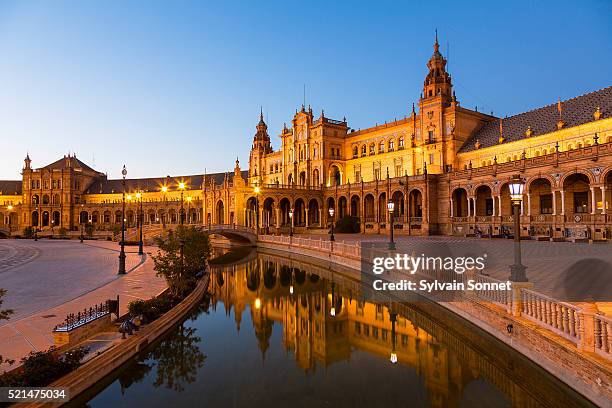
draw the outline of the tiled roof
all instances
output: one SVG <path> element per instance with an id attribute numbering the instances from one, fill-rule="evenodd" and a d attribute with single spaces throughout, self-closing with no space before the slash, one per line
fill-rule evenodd
<path id="1" fill-rule="evenodd" d="M 559 118 L 558 105 L 555 103 L 550 105 L 502 119 L 504 143 L 526 138 L 525 132 L 530 125 L 533 132 L 532 137 L 556 131 Z M 598 106 L 602 113 L 601 118 L 607 118 L 612 116 L 612 86 L 561 102 L 561 116 L 564 123 L 564 128 L 580 125 L 594 120 L 594 112 Z M 481 148 L 498 145 L 500 134 L 500 124 L 498 119 L 485 124 L 482 128 L 473 134 L 464 144 L 459 152 L 466 152 L 475 150 L 475 144 L 478 139 Z"/>
<path id="2" fill-rule="evenodd" d="M 22 195 L 22 181 L 18 180 L 0 180 L 0 195 Z"/>
<path id="3" fill-rule="evenodd" d="M 99 172 L 95 170 L 78 159 L 74 156 L 68 156 L 70 163 L 71 167 L 75 168 L 79 168 L 90 172 L 99 173 Z M 65 162 L 67 157 L 65 157 L 59 160 L 41 168 L 50 170 L 57 169 L 63 169 L 67 167 Z"/>
<path id="4" fill-rule="evenodd" d="M 126 191 L 134 191 L 138 190 L 151 191 L 159 191 L 163 185 L 167 185 L 170 191 L 174 191 L 177 189 L 179 182 L 184 182 L 187 189 L 201 189 L 204 179 L 204 175 L 199 175 L 177 176 L 168 178 L 166 177 L 148 178 L 134 179 L 126 179 Z M 111 179 L 113 180 L 100 179 L 92 183 L 86 190 L 85 194 L 107 194 L 122 192 L 122 179 Z M 212 179 L 216 185 L 222 184 L 227 174 L 230 179 L 233 179 L 234 173 L 231 172 L 227 173 L 215 173 L 206 175 L 206 179 L 209 184 Z M 248 175 L 248 171 L 242 171 L 242 177 L 246 179 Z"/>

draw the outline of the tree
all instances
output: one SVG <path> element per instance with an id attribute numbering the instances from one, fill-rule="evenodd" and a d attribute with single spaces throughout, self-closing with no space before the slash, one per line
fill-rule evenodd
<path id="1" fill-rule="evenodd" d="M 3 299 L 2 299 L 5 294 L 6 294 L 6 290 L 0 288 L 0 321 L 3 320 L 7 320 L 9 319 L 11 314 L 13 314 L 13 310 L 9 309 L 2 309 Z M 4 363 L 8 363 L 10 365 L 14 362 L 13 360 L 5 359 L 4 360 L 1 354 L 0 356 L 0 365 Z"/>
<path id="2" fill-rule="evenodd" d="M 210 252 L 210 241 L 208 235 L 192 226 L 190 227 L 180 226 L 174 231 L 170 231 L 166 238 L 156 237 L 156 243 L 159 249 L 158 254 L 153 256 L 155 268 L 157 275 L 165 278 L 172 293 L 176 296 L 182 297 L 194 286 L 197 279 L 196 275 L 205 270 Z M 183 258 L 181 262 L 181 242 L 183 246 Z"/>

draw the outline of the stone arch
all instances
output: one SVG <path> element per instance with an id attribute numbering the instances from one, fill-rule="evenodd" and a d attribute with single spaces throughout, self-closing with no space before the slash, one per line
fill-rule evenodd
<path id="1" fill-rule="evenodd" d="M 576 171 L 567 175 L 562 179 L 561 188 L 565 195 L 564 205 L 565 213 L 590 213 L 593 207 L 592 196 L 590 190 L 590 186 L 592 182 L 591 177 L 584 172 Z"/>
<path id="2" fill-rule="evenodd" d="M 308 205 L 308 224 L 311 225 L 320 225 L 320 204 L 318 199 L 314 198 L 313 198 L 309 200 Z"/>
<path id="3" fill-rule="evenodd" d="M 79 223 L 84 224 L 89 222 L 89 215 L 87 211 L 81 211 L 79 217 Z M 119 221 L 117 222 L 121 222 L 121 213 L 119 210 Z"/>
<path id="4" fill-rule="evenodd" d="M 316 187 L 320 186 L 321 182 L 320 177 L 320 173 L 318 168 L 315 168 L 312 173 L 312 184 L 315 188 Z"/>
<path id="5" fill-rule="evenodd" d="M 378 197 L 378 222 L 381 223 L 386 222 L 387 216 L 387 196 L 386 192 L 381 192 Z"/>
<path id="6" fill-rule="evenodd" d="M 109 224 L 111 221 L 111 211 L 109 210 L 105 210 L 103 213 L 103 218 L 102 220 L 104 224 Z"/>
<path id="7" fill-rule="evenodd" d="M 405 215 L 405 201 L 404 192 L 400 190 L 395 190 L 391 196 L 391 200 L 394 204 L 394 212 L 393 210 L 394 221 L 398 222 L 402 222 Z"/>
<path id="8" fill-rule="evenodd" d="M 280 217 L 280 225 L 283 226 L 290 225 L 291 221 L 289 217 L 289 212 L 291 209 L 291 203 L 289 199 L 290 198 L 284 197 L 279 201 Z"/>
<path id="9" fill-rule="evenodd" d="M 452 213 L 454 217 L 464 217 L 468 216 L 468 204 L 469 206 L 468 198 L 468 194 L 466 189 L 462 187 L 457 187 L 451 192 L 451 196 L 453 201 L 453 208 Z"/>
<path id="10" fill-rule="evenodd" d="M 44 194 L 42 198 L 42 204 L 50 204 L 50 198 L 48 194 Z"/>
<path id="11" fill-rule="evenodd" d="M 474 216 L 493 216 L 493 205 L 492 188 L 487 184 L 483 184 L 478 186 L 475 190 L 475 211 Z"/>
<path id="12" fill-rule="evenodd" d="M 350 203 L 350 215 L 356 217 L 360 217 L 360 212 L 361 214 L 360 207 L 360 196 L 356 194 L 355 194 L 351 196 Z"/>
<path id="13" fill-rule="evenodd" d="M 31 215 L 31 226 L 36 227 L 40 226 L 39 225 L 39 215 L 38 211 L 33 211 Z"/>
<path id="14" fill-rule="evenodd" d="M 366 222 L 374 222 L 375 220 L 375 202 L 374 195 L 370 193 L 369 193 L 365 195 L 364 200 L 364 217 Z"/>
<path id="15" fill-rule="evenodd" d="M 423 196 L 421 190 L 414 188 L 409 193 L 409 213 L 411 217 L 415 217 L 420 218 L 423 216 Z"/>
<path id="16" fill-rule="evenodd" d="M 530 192 L 532 183 L 537 180 L 544 179 L 548 181 L 551 187 L 552 188 L 556 186 L 555 180 L 550 176 L 545 174 L 540 174 L 540 175 L 529 178 L 526 182 L 524 193 L 526 194 Z"/>
<path id="17" fill-rule="evenodd" d="M 336 209 L 337 213 L 336 215 L 337 219 L 341 219 L 347 215 L 347 198 L 344 196 L 340 196 L 338 199 L 338 208 Z"/>
<path id="18" fill-rule="evenodd" d="M 302 186 L 306 186 L 307 182 L 306 171 L 301 171 L 299 174 L 299 185 Z"/>
<path id="19" fill-rule="evenodd" d="M 224 224 L 225 222 L 225 213 L 224 204 L 223 200 L 218 200 L 215 207 L 215 223 L 218 224 Z"/>
<path id="20" fill-rule="evenodd" d="M 595 182 L 593 174 L 589 171 L 583 170 L 573 170 L 563 175 L 559 183 L 559 188 L 563 188 L 564 185 L 566 180 L 576 174 L 581 174 L 587 177 L 589 181 L 589 184 L 594 184 Z"/>
<path id="21" fill-rule="evenodd" d="M 263 203 L 262 224 L 264 227 L 268 227 L 276 225 L 276 218 L 275 203 L 273 197 L 266 197 Z"/>
<path id="22" fill-rule="evenodd" d="M 306 210 L 304 199 L 300 197 L 296 199 L 294 204 L 293 219 L 293 225 L 299 227 L 305 226 L 306 222 L 306 213 L 305 208 Z"/>
<path id="23" fill-rule="evenodd" d="M 527 213 L 531 215 L 536 215 L 553 214 L 553 199 L 552 192 L 554 183 L 552 181 L 548 176 L 543 175 L 541 176 L 530 179 L 527 185 L 526 194 L 529 194 L 529 207 Z"/>
<path id="24" fill-rule="evenodd" d="M 343 174 L 342 165 L 334 162 L 330 164 L 329 169 L 329 173 L 328 177 L 329 183 L 330 186 L 341 185 L 343 184 Z"/>
<path id="25" fill-rule="evenodd" d="M 332 218 L 329 214 L 329 209 L 334 209 L 335 212 L 336 208 L 336 205 L 335 200 L 333 197 L 329 197 L 326 201 L 325 216 L 327 220 L 327 223 L 332 222 Z M 337 218 L 337 214 L 335 213 L 333 218 Z"/>
<path id="26" fill-rule="evenodd" d="M 91 217 L 91 221 L 93 224 L 97 224 L 99 221 L 99 212 L 97 211 L 93 211 Z"/>
<path id="27" fill-rule="evenodd" d="M 46 227 L 50 226 L 50 215 L 48 211 L 44 211 L 42 212 L 41 223 L 42 227 Z"/>
<path id="28" fill-rule="evenodd" d="M 245 222 L 246 226 L 251 227 L 255 227 L 257 222 L 258 214 L 258 200 L 256 196 L 252 196 L 247 199 L 246 204 L 246 211 Z"/>

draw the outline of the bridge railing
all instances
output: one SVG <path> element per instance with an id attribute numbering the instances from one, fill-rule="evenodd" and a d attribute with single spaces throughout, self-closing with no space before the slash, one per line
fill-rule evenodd
<path id="1" fill-rule="evenodd" d="M 254 235 L 256 232 L 255 228 L 245 226 L 237 224 L 203 224 L 202 227 L 205 230 L 232 230 L 249 233 Z"/>
<path id="2" fill-rule="evenodd" d="M 332 242 L 321 238 L 317 239 L 286 236 L 261 235 L 257 239 L 264 242 L 288 245 L 299 248 L 312 249 L 326 253 L 329 255 L 334 255 L 346 257 L 357 260 L 361 258 L 361 249 L 359 243 L 352 244 L 340 242 Z"/>
<path id="3" fill-rule="evenodd" d="M 581 324 L 581 308 L 572 304 L 561 302 L 547 296 L 528 289 L 521 289 L 522 311 L 522 315 L 528 319 L 533 321 L 539 325 L 547 328 L 567 339 L 578 346 L 580 340 Z"/>
<path id="4" fill-rule="evenodd" d="M 612 359 L 612 319 L 601 315 L 595 315 L 594 320 L 594 345 L 596 353 L 608 359 Z"/>

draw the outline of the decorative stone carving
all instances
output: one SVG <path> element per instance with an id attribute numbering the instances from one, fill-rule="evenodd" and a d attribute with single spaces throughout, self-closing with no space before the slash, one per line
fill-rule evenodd
<path id="1" fill-rule="evenodd" d="M 594 176 L 596 182 L 598 182 L 603 172 L 604 168 L 603 166 L 599 166 L 589 169 L 590 171 Z"/>
<path id="2" fill-rule="evenodd" d="M 525 136 L 529 138 L 530 137 L 532 136 L 533 132 L 532 128 L 530 127 L 532 126 L 528 126 L 528 127 L 525 133 Z"/>
<path id="3" fill-rule="evenodd" d="M 602 114 L 600 107 L 598 106 L 595 111 L 593 115 L 593 116 L 595 120 L 599 120 L 601 118 Z"/>

